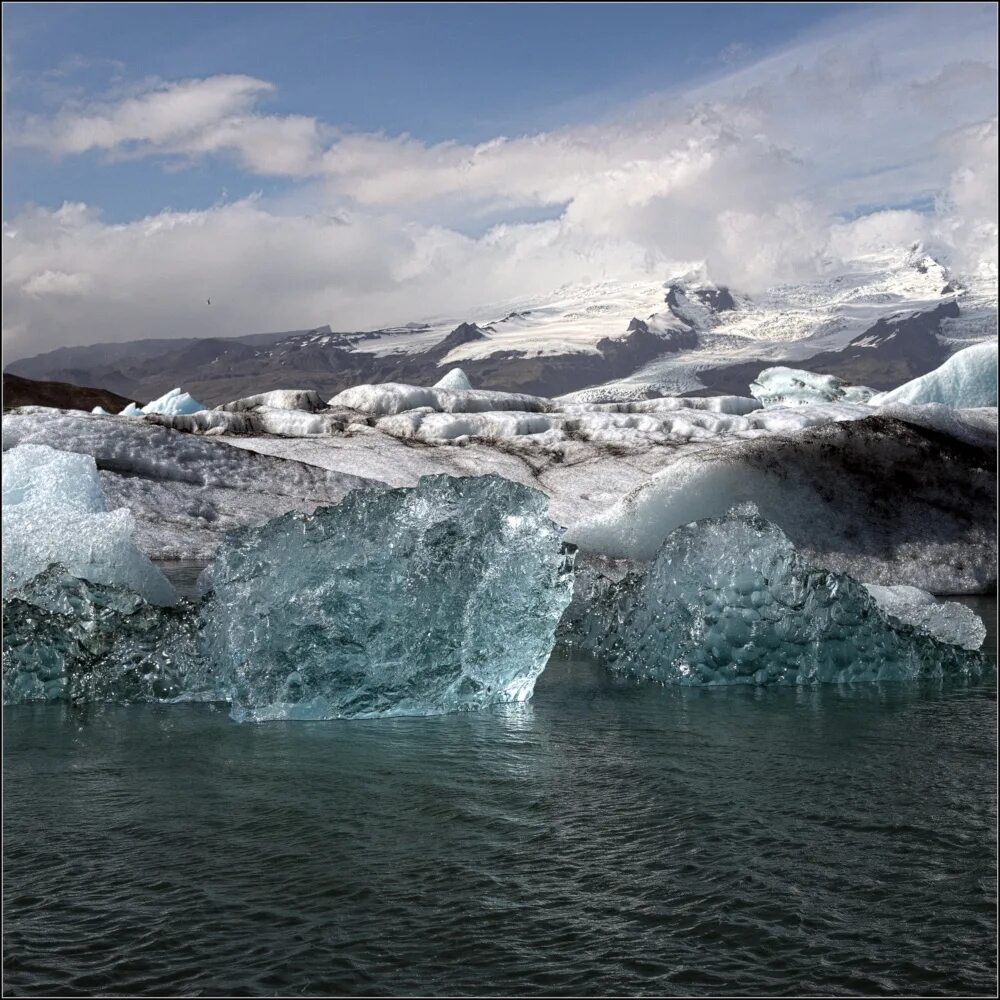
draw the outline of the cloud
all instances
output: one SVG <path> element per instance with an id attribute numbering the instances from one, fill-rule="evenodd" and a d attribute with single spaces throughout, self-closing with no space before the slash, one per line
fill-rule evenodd
<path id="1" fill-rule="evenodd" d="M 143 91 L 117 100 L 90 103 L 70 102 L 51 118 L 33 114 L 14 119 L 8 128 L 7 141 L 9 146 L 42 150 L 56 156 L 77 155 L 97 150 L 122 158 L 159 155 L 192 157 L 216 153 L 234 153 L 246 168 L 261 175 L 304 176 L 316 168 L 321 147 L 321 128 L 313 117 L 262 115 L 255 110 L 260 98 L 275 91 L 272 84 L 249 76 L 222 75 L 203 79 L 147 84 Z"/>
<path id="2" fill-rule="evenodd" d="M 641 101 L 608 120 L 480 143 L 425 143 L 411 136 L 344 132 L 306 116 L 265 114 L 260 105 L 275 92 L 271 83 L 243 75 L 153 84 L 103 101 L 67 104 L 51 117 L 23 117 L 12 124 L 13 143 L 61 156 L 160 157 L 174 163 L 218 155 L 233 157 L 251 175 L 291 177 L 299 182 L 279 200 L 249 199 L 186 213 L 168 211 L 126 224 L 108 225 L 94 207 L 28 208 L 4 225 L 5 345 L 10 357 L 78 341 L 241 333 L 327 323 L 340 328 L 364 328 L 434 316 L 480 316 L 482 304 L 544 292 L 565 283 L 609 277 L 663 279 L 673 271 L 703 261 L 714 280 L 751 291 L 814 274 L 837 259 L 923 240 L 962 268 L 996 267 L 997 136 L 991 41 L 982 37 L 983 8 L 903 8 L 872 18 L 849 17 L 832 37 L 812 38 L 690 90 Z M 933 213 L 904 207 L 933 203 Z"/>

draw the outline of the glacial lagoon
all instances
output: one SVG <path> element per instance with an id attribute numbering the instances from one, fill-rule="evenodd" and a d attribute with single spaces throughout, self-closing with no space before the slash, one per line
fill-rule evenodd
<path id="1" fill-rule="evenodd" d="M 4 708 L 6 991 L 9 995 L 156 994 L 573 995 L 624 994 L 988 995 L 996 975 L 996 682 L 691 689 L 616 679 L 598 664 L 556 656 L 541 675 L 531 702 L 479 712 L 367 721 L 234 723 L 223 704 L 86 705 L 30 704 Z M 967 599 L 988 623 L 995 621 L 996 599 Z"/>

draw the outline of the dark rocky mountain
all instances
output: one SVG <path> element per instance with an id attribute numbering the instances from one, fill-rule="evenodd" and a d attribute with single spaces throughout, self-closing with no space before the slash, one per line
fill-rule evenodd
<path id="1" fill-rule="evenodd" d="M 76 385 L 68 383 L 34 380 L 3 373 L 3 410 L 32 405 L 91 411 L 95 406 L 101 406 L 110 413 L 117 413 L 134 400 L 106 390 Z"/>
<path id="2" fill-rule="evenodd" d="M 959 317 L 960 309 L 956 301 L 948 300 L 929 310 L 894 314 L 880 319 L 841 350 L 820 353 L 804 359 L 749 362 L 697 372 L 706 388 L 690 395 L 707 395 L 731 393 L 745 394 L 750 383 L 764 367 L 784 366 L 837 376 L 852 384 L 863 385 L 879 390 L 890 389 L 937 368 L 951 353 L 939 339 L 942 320 Z"/>
<path id="3" fill-rule="evenodd" d="M 249 338 L 159 341 L 160 352 L 151 354 L 146 341 L 133 357 L 100 344 L 95 365 L 82 367 L 83 349 L 63 349 L 7 366 L 11 373 L 42 372 L 70 383 L 105 385 L 112 391 L 144 400 L 154 399 L 175 386 L 182 386 L 209 407 L 267 389 L 299 388 L 314 389 L 327 398 L 354 384 L 391 381 L 433 385 L 445 373 L 440 362 L 457 346 L 488 338 L 488 333 L 475 324 L 462 323 L 437 343 L 422 351 L 377 355 L 351 349 L 358 341 L 387 332 L 336 334 L 325 330 L 279 335 L 248 344 Z M 485 358 L 460 361 L 475 386 L 552 396 L 629 374 L 657 356 L 695 346 L 698 334 L 683 323 L 664 331 L 653 332 L 645 321 L 634 318 L 623 338 L 606 337 L 596 343 L 596 352 L 568 351 L 563 354 L 527 356 L 517 351 L 499 351 Z M 62 361 L 72 362 L 78 367 L 60 368 Z"/>

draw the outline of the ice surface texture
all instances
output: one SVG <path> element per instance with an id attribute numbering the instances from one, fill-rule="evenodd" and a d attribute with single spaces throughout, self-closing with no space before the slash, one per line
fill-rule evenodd
<path id="1" fill-rule="evenodd" d="M 892 390 L 878 394 L 871 399 L 872 404 L 881 406 L 892 403 L 920 404 L 937 403 L 957 408 L 995 407 L 998 401 L 997 390 L 998 354 L 997 341 L 970 346 L 956 353 L 938 368 Z"/>
<path id="2" fill-rule="evenodd" d="M 210 559 L 226 531 L 242 526 L 260 524 L 289 510 L 310 511 L 318 504 L 337 503 L 349 489 L 372 485 L 371 481 L 345 472 L 332 472 L 292 460 L 254 454 L 212 440 L 159 425 L 160 421 L 193 421 L 207 415 L 240 420 L 255 414 L 209 412 L 191 416 L 149 416 L 134 420 L 41 409 L 3 415 L 3 447 L 27 444 L 42 444 L 81 454 L 82 460 L 99 463 L 101 484 L 110 507 L 128 507 L 136 521 L 136 544 L 150 557 L 170 559 Z M 311 414 L 286 410 L 285 415 L 310 420 Z"/>
<path id="3" fill-rule="evenodd" d="M 132 542 L 133 521 L 128 509 L 107 511 L 95 460 L 89 456 L 62 452 L 43 445 L 24 444 L 3 454 L 3 596 L 24 584 L 55 563 L 62 564 L 74 576 L 97 583 L 123 585 L 155 604 L 170 604 L 177 598 L 168 580 Z"/>
<path id="4" fill-rule="evenodd" d="M 861 386 L 853 386 L 836 376 L 812 373 L 808 371 L 778 366 L 763 370 L 750 385 L 750 394 L 766 406 L 779 405 L 799 405 L 820 402 L 832 402 L 865 403 L 874 395 L 874 390 Z"/>
<path id="5" fill-rule="evenodd" d="M 939 602 L 933 595 L 917 588 L 906 586 L 880 586 L 866 583 L 865 587 L 884 613 L 933 636 L 941 641 L 972 650 L 980 649 L 987 634 L 983 620 L 971 609 L 957 602 Z"/>
<path id="6" fill-rule="evenodd" d="M 38 701 L 122 702 L 164 700 L 195 696 L 198 690 L 195 679 L 201 677 L 197 648 L 198 618 L 189 604 L 171 608 L 155 607 L 128 589 L 88 582 L 54 566 L 5 597 L 3 604 L 3 679 L 5 704 Z"/>
<path id="7" fill-rule="evenodd" d="M 860 421 L 831 423 L 792 434 L 726 444 L 684 455 L 606 510 L 572 524 L 566 538 L 588 553 L 649 561 L 672 530 L 697 518 L 722 515 L 739 503 L 751 501 L 816 562 L 865 581 L 882 584 L 904 583 L 937 593 L 980 593 L 996 580 L 996 452 L 991 448 L 973 447 L 937 431 L 877 415 Z"/>
<path id="8" fill-rule="evenodd" d="M 378 416 L 393 415 L 409 410 L 426 407 L 438 412 L 457 413 L 470 413 L 505 410 L 518 410 L 530 412 L 544 411 L 552 408 L 549 399 L 524 394 L 472 389 L 459 391 L 450 388 L 422 387 L 399 383 L 382 383 L 356 386 L 343 391 L 330 400 L 330 405 L 347 407 Z"/>
<path id="9" fill-rule="evenodd" d="M 571 561 L 540 492 L 492 475 L 474 478 L 424 477 L 415 488 L 351 494 L 336 507 L 319 509 L 313 516 L 285 515 L 258 529 L 240 530 L 227 536 L 211 569 L 212 593 L 203 611 L 208 651 L 237 720 L 316 719 L 440 713 L 528 699 L 553 645 L 556 625 L 572 594 Z"/>
<path id="10" fill-rule="evenodd" d="M 650 680 L 681 685 L 794 684 L 894 681 L 963 676 L 978 673 L 987 667 L 983 656 L 938 641 L 922 631 L 888 619 L 866 589 L 852 578 L 809 566 L 779 528 L 757 516 L 731 516 L 688 524 L 672 532 L 645 573 L 635 573 L 596 592 L 589 613 L 578 625 L 581 644 L 618 672 Z"/>

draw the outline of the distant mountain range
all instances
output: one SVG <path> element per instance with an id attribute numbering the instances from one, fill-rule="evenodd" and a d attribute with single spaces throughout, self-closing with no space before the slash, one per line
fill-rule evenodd
<path id="1" fill-rule="evenodd" d="M 7 365 L 6 372 L 26 378 L 97 387 L 142 402 L 180 385 L 209 406 L 272 388 L 314 388 L 326 397 L 357 383 L 393 381 L 432 385 L 449 368 L 460 365 L 476 386 L 552 396 L 609 382 L 647 383 L 657 391 L 684 394 L 746 393 L 748 385 L 763 367 L 780 364 L 837 375 L 851 382 L 885 390 L 936 367 L 951 353 L 970 342 L 996 336 L 996 286 L 959 283 L 936 261 L 916 247 L 864 257 L 811 282 L 782 286 L 752 297 L 708 282 L 696 272 L 668 282 L 613 282 L 562 288 L 550 295 L 485 310 L 472 321 L 423 323 L 370 331 L 334 332 L 329 327 L 227 338 L 178 338 L 63 348 Z"/>

